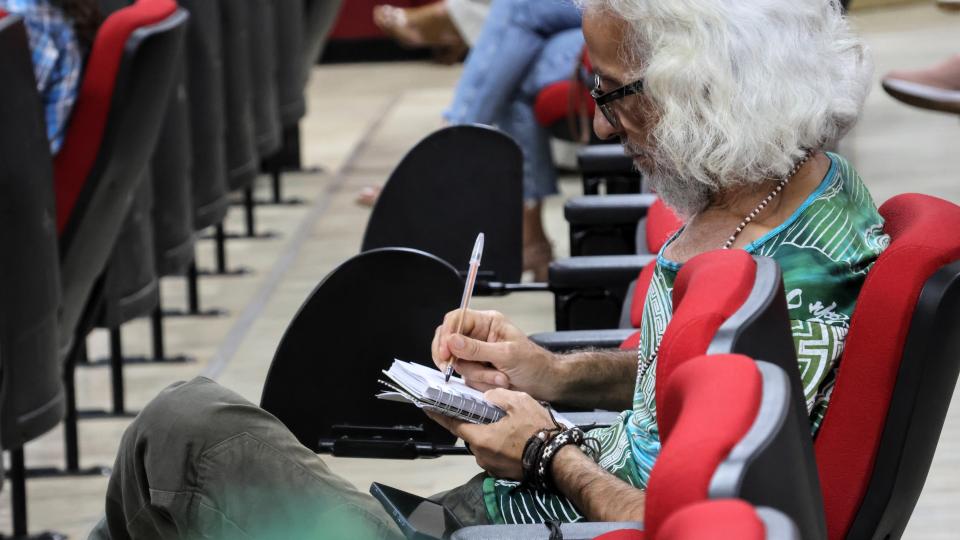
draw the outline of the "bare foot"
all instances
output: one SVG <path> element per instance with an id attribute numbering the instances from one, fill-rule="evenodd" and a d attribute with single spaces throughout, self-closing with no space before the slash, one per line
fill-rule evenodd
<path id="1" fill-rule="evenodd" d="M 459 46 L 466 47 L 465 43 L 449 16 L 443 0 L 415 8 L 400 8 L 390 5 L 379 5 L 374 7 L 373 18 L 379 28 L 405 46 L 410 47 L 444 47 Z"/>
<path id="2" fill-rule="evenodd" d="M 376 203 L 382 190 L 382 186 L 369 186 L 362 189 L 360 193 L 355 200 L 358 205 L 372 208 Z"/>

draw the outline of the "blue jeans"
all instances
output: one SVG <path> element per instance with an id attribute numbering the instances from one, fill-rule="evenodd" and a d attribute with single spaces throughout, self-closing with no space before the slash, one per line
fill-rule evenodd
<path id="1" fill-rule="evenodd" d="M 496 125 L 515 139 L 522 149 L 524 157 L 524 199 L 539 200 L 557 192 L 556 175 L 550 150 L 548 132 L 536 122 L 533 105 L 537 95 L 545 86 L 571 77 L 584 44 L 581 29 L 580 11 L 568 0 L 494 0 L 490 13 L 478 40 L 467 58 L 464 71 L 456 88 L 453 101 L 443 115 L 449 123 L 474 123 Z"/>

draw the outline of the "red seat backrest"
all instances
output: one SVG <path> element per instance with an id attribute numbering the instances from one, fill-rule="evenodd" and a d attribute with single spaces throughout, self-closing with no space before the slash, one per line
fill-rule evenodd
<path id="1" fill-rule="evenodd" d="M 121 9 L 108 16 L 97 32 L 85 69 L 82 81 L 62 147 L 55 159 L 54 172 L 58 233 L 62 234 L 90 175 L 96 163 L 108 120 L 117 78 L 125 45 L 133 32 L 139 28 L 157 23 L 173 14 L 178 5 L 171 0 L 139 0 L 132 5 Z"/>
<path id="2" fill-rule="evenodd" d="M 723 499 L 694 503 L 671 514 L 660 529 L 656 540 L 764 540 L 767 536 L 765 524 L 751 504 L 739 499 Z"/>
<path id="3" fill-rule="evenodd" d="M 895 386 L 906 339 L 921 290 L 928 279 L 941 267 L 960 258 L 960 207 L 946 201 L 925 195 L 907 194 L 895 197 L 881 207 L 880 212 L 886 221 L 885 230 L 891 237 L 891 244 L 880 256 L 867 276 L 857 301 L 829 409 L 815 441 L 815 448 L 830 538 L 844 538 L 853 522 L 870 481 L 892 394 Z"/>
<path id="4" fill-rule="evenodd" d="M 760 409 L 763 387 L 762 376 L 753 360 L 743 355 L 712 355 L 693 357 L 675 369 L 663 388 L 657 391 L 657 412 L 662 448 L 649 478 L 644 519 L 645 533 L 657 539 L 659 527 L 672 512 L 708 498 L 709 485 L 718 467 L 752 426 Z"/>
<path id="5" fill-rule="evenodd" d="M 646 246 L 648 253 L 654 254 L 658 253 L 669 238 L 683 225 L 682 221 L 673 210 L 669 207 L 658 197 L 647 211 L 645 228 Z"/>
<path id="6" fill-rule="evenodd" d="M 553 83 L 546 86 L 538 93 L 534 105 L 534 114 L 539 124 L 545 127 L 549 127 L 560 121 L 564 121 L 577 111 L 584 111 L 590 118 L 594 115 L 595 103 L 590 95 L 590 88 L 579 81 L 574 82 L 571 69 L 571 78 Z M 592 68 L 585 50 L 582 56 L 582 67 L 589 72 Z"/>
<path id="7" fill-rule="evenodd" d="M 683 265 L 675 281 L 672 298 L 674 312 L 661 341 L 660 358 L 665 352 L 676 358 L 686 358 L 705 353 L 716 332 L 723 323 L 743 305 L 753 287 L 756 275 L 756 263 L 748 253 L 742 250 L 714 250 L 695 257 Z M 638 328 L 642 318 L 644 304 L 655 266 L 651 263 L 641 271 L 636 287 L 631 308 L 631 323 Z M 635 332 L 620 348 L 633 348 L 637 346 L 640 334 Z M 684 306 L 682 301 L 687 295 L 693 300 Z"/>

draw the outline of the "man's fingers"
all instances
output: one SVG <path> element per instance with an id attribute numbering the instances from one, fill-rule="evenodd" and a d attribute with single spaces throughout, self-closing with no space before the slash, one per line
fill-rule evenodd
<path id="1" fill-rule="evenodd" d="M 474 387 L 483 390 L 487 390 L 476 385 L 485 385 L 490 388 L 503 387 L 509 387 L 510 382 L 508 377 L 503 373 L 498 370 L 486 366 L 480 363 L 461 359 L 456 361 L 455 368 L 458 373 Z"/>
<path id="2" fill-rule="evenodd" d="M 494 388 L 484 393 L 484 398 L 495 405 L 506 411 L 510 411 L 516 405 L 519 400 L 525 399 L 532 399 L 526 393 L 509 390 L 505 388 Z"/>
<path id="3" fill-rule="evenodd" d="M 474 339 L 458 334 L 453 334 L 446 340 L 447 346 L 452 355 L 460 359 L 491 363 L 496 366 L 501 365 L 504 361 L 509 359 L 508 343 L 502 342 L 498 342 L 490 343 Z"/>
<path id="4" fill-rule="evenodd" d="M 470 443 L 480 437 L 481 435 L 476 428 L 480 428 L 481 426 L 460 420 L 435 412 L 425 409 L 424 411 L 430 418 L 458 437 Z"/>

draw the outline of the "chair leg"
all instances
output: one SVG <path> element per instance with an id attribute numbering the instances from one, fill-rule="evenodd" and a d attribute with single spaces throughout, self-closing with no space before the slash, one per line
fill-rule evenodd
<path id="1" fill-rule="evenodd" d="M 221 222 L 216 226 L 215 231 L 216 255 L 216 270 L 219 275 L 227 274 L 226 251 L 226 237 L 223 223 Z"/>
<path id="2" fill-rule="evenodd" d="M 110 348 L 110 363 L 111 377 L 112 399 L 112 410 L 114 415 L 123 415 L 125 412 L 125 402 L 123 372 L 122 336 L 120 326 L 109 328 Z"/>
<path id="3" fill-rule="evenodd" d="M 74 350 L 70 353 L 74 360 L 69 362 L 65 369 L 65 385 L 66 411 L 64 421 L 64 446 L 66 466 L 66 471 L 79 471 L 78 415 L 76 397 L 75 375 L 73 367 L 75 360 L 81 356 L 87 356 L 85 338 L 82 343 L 74 346 Z"/>
<path id="4" fill-rule="evenodd" d="M 244 206 L 245 214 L 246 236 L 249 238 L 253 238 L 257 237 L 256 233 L 255 218 L 255 208 L 253 188 L 254 187 L 250 186 L 244 189 Z"/>
<path id="5" fill-rule="evenodd" d="M 164 337 L 163 317 L 163 313 L 160 299 L 158 303 L 151 315 L 152 344 L 153 360 L 157 362 L 162 362 L 166 360 Z"/>
<path id="6" fill-rule="evenodd" d="M 13 534 L 18 537 L 26 535 L 28 530 L 27 515 L 25 466 L 24 449 L 22 447 L 11 450 L 10 455 L 11 466 L 10 473 Z"/>
<path id="7" fill-rule="evenodd" d="M 199 305 L 198 272 L 196 264 L 196 259 L 189 264 L 187 275 L 187 294 L 188 314 L 196 316 L 201 314 Z"/>
<path id="8" fill-rule="evenodd" d="M 277 169 L 273 170 L 271 174 L 272 186 L 272 195 L 274 204 L 283 204 L 282 189 L 282 175 L 278 167 Z"/>

